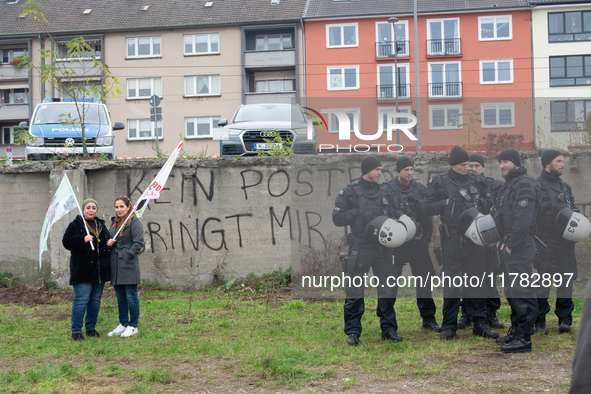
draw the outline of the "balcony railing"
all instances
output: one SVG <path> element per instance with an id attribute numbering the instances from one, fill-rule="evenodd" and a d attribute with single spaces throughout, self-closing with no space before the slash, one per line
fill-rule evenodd
<path id="1" fill-rule="evenodd" d="M 387 58 L 394 57 L 394 41 L 383 41 L 379 42 L 376 42 L 376 58 Z M 409 40 L 397 40 L 397 57 L 409 57 Z"/>
<path id="2" fill-rule="evenodd" d="M 429 94 L 429 98 L 462 98 L 462 82 L 449 82 L 445 83 L 428 83 Z"/>
<path id="3" fill-rule="evenodd" d="M 399 100 L 410 100 L 410 84 L 399 84 L 396 90 L 394 83 L 389 85 L 377 85 L 377 101 L 396 101 L 396 93 Z"/>
<path id="4" fill-rule="evenodd" d="M 461 55 L 461 38 L 454 38 L 452 39 L 433 39 L 427 40 L 427 56 L 448 56 Z"/>

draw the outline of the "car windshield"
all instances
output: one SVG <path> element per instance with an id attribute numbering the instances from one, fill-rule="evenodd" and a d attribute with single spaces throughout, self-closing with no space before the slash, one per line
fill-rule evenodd
<path id="1" fill-rule="evenodd" d="M 107 115 L 103 106 L 97 105 L 90 105 L 87 103 L 78 103 L 79 108 L 77 109 L 75 104 L 71 103 L 55 105 L 43 104 L 39 105 L 34 119 L 32 123 L 36 125 L 51 124 L 67 124 L 71 122 L 77 124 L 82 123 L 78 111 L 84 111 L 84 124 L 95 124 L 108 125 L 108 120 Z"/>
<path id="2" fill-rule="evenodd" d="M 296 123 L 305 123 L 306 120 L 300 107 L 296 105 L 249 105 L 240 107 L 234 118 L 234 123 L 257 121 L 280 121 Z"/>

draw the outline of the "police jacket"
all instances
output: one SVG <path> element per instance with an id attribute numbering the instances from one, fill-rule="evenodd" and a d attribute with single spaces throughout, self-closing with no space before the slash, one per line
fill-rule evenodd
<path id="1" fill-rule="evenodd" d="M 519 167 L 516 171 L 512 173 L 507 177 L 504 185 L 499 191 L 492 213 L 498 230 L 507 248 L 514 250 L 523 242 L 528 235 L 534 235 L 538 219 L 540 207 L 540 198 L 541 190 L 538 183 L 534 178 L 527 174 L 527 169 L 523 167 Z"/>
<path id="2" fill-rule="evenodd" d="M 480 175 L 476 175 L 470 172 L 465 175 L 459 174 L 450 168 L 447 172 L 435 176 L 430 180 L 425 193 L 425 199 L 423 203 L 424 211 L 426 215 L 440 215 L 440 219 L 449 235 L 457 235 L 459 218 L 463 212 L 470 208 L 476 207 L 482 214 L 488 214 L 489 210 L 493 203 L 485 179 Z M 449 198 L 449 204 L 445 204 Z"/>
<path id="3" fill-rule="evenodd" d="M 537 229 L 541 239 L 558 239 L 563 240 L 568 243 L 569 241 L 565 240 L 554 231 L 555 225 L 554 225 L 556 216 L 559 211 L 564 208 L 569 208 L 577 212 L 578 210 L 575 205 L 574 197 L 570 186 L 563 181 L 557 176 L 550 174 L 547 170 L 542 170 L 541 176 L 536 179 L 540 184 L 542 188 L 541 201 L 541 211 Z"/>
<path id="4" fill-rule="evenodd" d="M 401 213 L 395 208 L 395 202 L 392 194 L 389 189 L 382 184 L 373 183 L 368 181 L 361 177 L 358 183 L 350 184 L 340 191 L 335 201 L 335 207 L 332 214 L 333 223 L 337 226 L 350 226 L 353 234 L 370 243 L 372 241 L 366 237 L 366 229 L 369 222 L 377 217 L 382 216 L 398 219 Z"/>
<path id="5" fill-rule="evenodd" d="M 422 226 L 424 236 L 430 241 L 433 234 L 433 218 L 424 214 L 423 207 L 423 203 L 426 187 L 422 184 L 411 178 L 411 182 L 406 186 L 401 183 L 397 177 L 392 180 L 385 183 L 392 191 L 395 201 L 395 207 L 403 214 L 405 214 L 412 218 Z"/>
<path id="6" fill-rule="evenodd" d="M 484 177 L 488 187 L 491 197 L 493 201 L 495 200 L 501 187 L 503 186 L 504 182 L 501 181 L 494 178 L 485 176 L 483 172 L 482 176 Z"/>

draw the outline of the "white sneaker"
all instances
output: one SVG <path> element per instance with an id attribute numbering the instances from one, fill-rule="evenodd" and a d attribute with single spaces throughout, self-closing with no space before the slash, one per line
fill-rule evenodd
<path id="1" fill-rule="evenodd" d="M 122 334 L 126 329 L 127 327 L 120 324 L 114 329 L 114 330 L 108 333 L 108 335 L 109 337 L 114 336 L 118 336 Z"/>
<path id="2" fill-rule="evenodd" d="M 127 326 L 125 330 L 121 335 L 121 337 L 129 337 L 134 335 L 138 333 L 138 329 L 136 327 L 128 326 Z"/>

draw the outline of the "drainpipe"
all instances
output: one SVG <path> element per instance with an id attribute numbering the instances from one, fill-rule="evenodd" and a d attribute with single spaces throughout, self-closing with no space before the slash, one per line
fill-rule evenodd
<path id="1" fill-rule="evenodd" d="M 534 42 L 533 31 L 533 5 L 534 4 L 530 3 L 530 29 L 531 51 L 531 55 L 532 89 L 532 108 L 533 130 L 533 146 L 535 150 L 536 146 L 536 120 L 535 115 L 536 111 L 535 92 L 535 81 L 534 74 L 535 70 L 534 65 L 534 47 L 533 40 Z"/>
<path id="2" fill-rule="evenodd" d="M 41 99 L 41 101 L 43 101 L 45 97 L 45 85 L 44 83 L 40 81 Z M 45 49 L 44 42 L 41 38 L 41 35 L 42 34 L 38 33 L 38 38 L 40 42 L 40 47 L 43 51 L 44 47 Z M 43 57 L 42 56 L 41 61 L 42 66 L 46 65 L 45 64 L 45 58 Z"/>
<path id="3" fill-rule="evenodd" d="M 302 31 L 302 49 L 303 53 L 302 66 L 303 90 L 302 98 L 303 102 L 302 108 L 307 106 L 306 85 L 306 70 L 305 72 L 306 61 L 305 43 L 306 43 L 305 37 L 305 33 L 303 21 L 303 18 L 300 18 L 300 22 Z"/>

